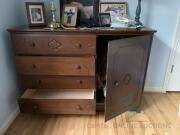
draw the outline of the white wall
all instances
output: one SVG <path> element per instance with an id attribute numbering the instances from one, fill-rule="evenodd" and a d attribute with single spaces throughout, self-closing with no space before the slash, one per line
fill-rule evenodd
<path id="1" fill-rule="evenodd" d="M 163 88 L 165 77 L 166 72 L 170 54 L 171 51 L 173 46 L 173 41 L 175 37 L 175 31 L 178 13 L 180 8 L 180 1 L 178 0 L 170 0 L 172 1 L 166 0 L 143 0 L 144 4 L 148 5 L 146 9 L 143 10 L 148 10 L 149 12 L 146 11 L 146 15 L 145 24 L 150 27 L 155 29 L 158 31 L 155 36 L 152 49 L 147 77 L 146 86 L 149 87 Z"/>
<path id="2" fill-rule="evenodd" d="M 19 25 L 24 24 L 24 22 L 21 18 L 23 11 L 21 7 L 23 6 L 19 0 L 0 0 L 0 130 L 6 126 L 6 123 L 10 115 L 16 110 L 17 106 L 17 99 L 16 99 L 19 94 L 18 84 L 17 81 L 13 59 L 12 47 L 9 34 L 6 30 L 8 28 Z M 1 135 L 1 130 L 0 133 Z"/>

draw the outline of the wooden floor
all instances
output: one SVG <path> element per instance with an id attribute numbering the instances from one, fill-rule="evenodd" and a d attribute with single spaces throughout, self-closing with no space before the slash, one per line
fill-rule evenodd
<path id="1" fill-rule="evenodd" d="M 104 113 L 99 113 L 95 116 L 59 116 L 35 115 L 19 114 L 19 115 L 14 122 L 7 131 L 6 135 L 180 135 L 180 117 L 178 117 L 178 113 L 180 97 L 180 93 L 156 94 L 148 93 L 144 95 L 142 107 L 144 111 L 138 114 L 134 112 L 128 112 L 104 124 Z"/>

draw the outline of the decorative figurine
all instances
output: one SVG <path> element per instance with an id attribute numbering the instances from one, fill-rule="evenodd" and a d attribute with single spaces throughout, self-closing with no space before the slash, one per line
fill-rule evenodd
<path id="1" fill-rule="evenodd" d="M 60 26 L 60 22 L 59 24 L 56 20 L 55 14 L 56 16 L 56 9 L 55 5 L 54 0 L 52 0 L 51 3 L 51 9 L 52 17 L 52 21 L 49 23 L 49 27 L 52 28 L 59 28 Z"/>

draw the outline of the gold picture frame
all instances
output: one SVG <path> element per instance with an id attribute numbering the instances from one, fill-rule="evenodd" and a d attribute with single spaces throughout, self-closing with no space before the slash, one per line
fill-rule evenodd
<path id="1" fill-rule="evenodd" d="M 65 4 L 63 7 L 62 21 L 62 25 L 68 27 L 76 27 L 77 21 L 78 8 L 77 5 L 71 4 Z"/>
<path id="2" fill-rule="evenodd" d="M 100 2 L 99 12 L 102 13 L 111 13 L 112 15 L 113 11 L 115 13 L 118 9 L 120 13 L 124 16 L 128 14 L 128 7 L 126 2 L 102 2 L 101 4 Z"/>

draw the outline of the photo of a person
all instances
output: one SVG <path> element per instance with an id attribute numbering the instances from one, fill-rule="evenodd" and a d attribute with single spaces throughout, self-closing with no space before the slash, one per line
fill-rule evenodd
<path id="1" fill-rule="evenodd" d="M 42 21 L 41 9 L 37 8 L 32 8 L 31 11 L 32 17 L 32 21 Z"/>
<path id="2" fill-rule="evenodd" d="M 65 12 L 67 17 L 67 24 L 71 24 L 72 20 L 72 17 L 74 14 L 72 10 L 73 9 L 69 9 L 69 11 L 67 12 Z"/>
<path id="3" fill-rule="evenodd" d="M 31 23 L 33 24 L 44 23 L 44 17 L 43 10 L 42 6 L 38 5 L 30 5 L 29 8 Z"/>
<path id="4" fill-rule="evenodd" d="M 77 18 L 77 14 L 78 10 L 76 5 L 69 4 L 64 6 L 63 16 L 62 20 L 63 18 L 63 25 L 69 27 L 67 26 L 74 27 L 76 26 Z"/>
<path id="5" fill-rule="evenodd" d="M 26 2 L 26 7 L 27 15 L 29 26 L 46 26 L 46 17 L 44 3 L 42 2 Z"/>

